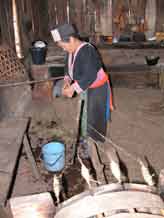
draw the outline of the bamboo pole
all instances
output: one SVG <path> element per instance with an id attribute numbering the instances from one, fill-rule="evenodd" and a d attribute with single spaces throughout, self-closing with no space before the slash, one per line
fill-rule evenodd
<path id="1" fill-rule="evenodd" d="M 69 0 L 67 0 L 67 9 L 66 7 L 67 15 L 67 21 L 69 24 L 70 20 L 70 4 Z"/>
<path id="2" fill-rule="evenodd" d="M 20 31 L 19 27 L 18 16 L 17 9 L 16 0 L 12 0 L 12 4 L 13 20 L 14 33 L 15 41 L 15 45 L 16 51 L 18 58 L 21 58 L 19 59 L 23 58 L 23 56 L 21 46 Z"/>
<path id="3" fill-rule="evenodd" d="M 27 81 L 12 83 L 6 83 L 0 84 L 0 88 L 11 87 L 19 86 L 28 85 L 39 83 L 43 83 L 49 81 L 53 81 L 65 78 L 62 76 L 58 77 L 55 77 L 42 80 L 37 80 Z"/>

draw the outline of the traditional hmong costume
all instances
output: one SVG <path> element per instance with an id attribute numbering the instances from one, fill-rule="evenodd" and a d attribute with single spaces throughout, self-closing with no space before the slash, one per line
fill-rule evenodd
<path id="1" fill-rule="evenodd" d="M 65 80 L 71 80 L 73 84 L 74 89 L 77 93 L 81 95 L 81 101 L 84 102 L 82 121 L 82 136 L 89 136 L 96 140 L 104 141 L 104 138 L 101 136 L 106 136 L 107 122 L 110 116 L 110 109 L 112 109 L 111 92 L 110 86 L 107 74 L 103 70 L 101 59 L 95 47 L 87 42 L 82 42 L 76 50 L 74 54 L 69 54 L 68 59 L 68 73 L 65 77 Z M 75 36 L 76 32 L 72 25 L 68 24 L 65 24 L 51 31 L 53 38 L 55 42 L 62 41 L 68 41 L 70 36 Z"/>
<path id="2" fill-rule="evenodd" d="M 103 141 L 103 139 L 101 135 L 106 136 L 107 121 L 109 120 L 110 114 L 110 106 L 112 106 L 111 97 L 111 91 L 109 82 L 107 74 L 104 71 L 102 67 L 102 63 L 98 53 L 94 46 L 88 43 L 84 42 L 79 47 L 76 51 L 74 55 L 69 53 L 68 64 L 68 74 L 64 79 L 68 79 L 68 75 L 73 81 L 73 85 L 76 92 L 81 94 L 81 101 L 84 101 L 84 104 L 82 120 L 82 134 L 85 138 L 85 136 L 91 136 L 94 140 L 98 140 Z"/>

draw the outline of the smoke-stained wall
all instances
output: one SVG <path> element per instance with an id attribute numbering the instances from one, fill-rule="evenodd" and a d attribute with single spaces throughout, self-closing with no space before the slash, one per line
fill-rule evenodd
<path id="1" fill-rule="evenodd" d="M 33 0 L 18 0 L 17 2 L 19 10 L 18 9 L 18 14 L 21 32 L 21 38 L 22 38 L 24 47 L 28 47 L 28 42 L 37 39 L 46 39 L 50 36 L 48 31 L 57 24 L 61 24 L 66 22 L 70 22 L 76 24 L 80 32 L 90 35 L 97 33 L 104 35 L 111 35 L 113 31 L 113 19 L 118 12 L 118 8 L 122 3 L 128 12 L 130 8 L 132 14 L 137 17 L 144 17 L 145 13 L 145 8 L 147 0 L 77 0 L 49 0 L 45 1 L 39 0 L 35 0 L 35 5 Z M 12 0 L 1 0 L 0 14 L 1 14 L 0 24 L 1 36 L 2 42 L 5 42 L 13 47 L 14 47 L 14 40 L 12 14 Z M 164 15 L 163 11 L 164 9 L 164 0 L 157 0 L 157 20 L 156 31 L 163 31 Z"/>

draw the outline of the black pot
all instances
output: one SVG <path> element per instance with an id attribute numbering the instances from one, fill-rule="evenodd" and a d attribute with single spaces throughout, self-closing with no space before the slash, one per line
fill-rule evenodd
<path id="1" fill-rule="evenodd" d="M 159 56 L 153 57 L 155 56 L 151 57 L 145 56 L 145 58 L 147 65 L 152 66 L 152 65 L 156 65 L 158 62 L 160 58 Z"/>

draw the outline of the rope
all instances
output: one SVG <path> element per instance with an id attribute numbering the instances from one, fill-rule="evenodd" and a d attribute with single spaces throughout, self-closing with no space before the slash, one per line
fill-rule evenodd
<path id="1" fill-rule="evenodd" d="M 118 150 L 119 150 L 127 156 L 128 156 L 132 159 L 138 162 L 139 162 L 139 158 L 138 155 L 134 155 L 129 152 L 124 148 L 123 148 L 119 145 L 113 142 L 110 138 L 106 137 L 99 132 L 92 126 L 89 124 L 88 125 L 90 129 L 91 129 L 105 140 L 111 144 L 112 144 L 112 146 Z M 100 148 L 102 147 L 98 145 L 97 141 L 92 138 L 91 138 Z M 101 149 L 100 150 L 101 150 L 105 153 L 106 152 Z"/>
<path id="2" fill-rule="evenodd" d="M 92 125 L 88 124 L 88 127 L 94 131 L 100 136 L 108 142 L 115 148 L 126 155 L 127 156 L 139 163 L 140 163 L 140 159 L 138 155 L 130 154 L 132 153 L 128 152 L 125 148 L 123 148 L 119 145 L 113 142 L 110 138 L 106 137 L 96 130 Z M 63 130 L 66 132 L 72 137 L 72 134 L 63 126 L 63 122 L 62 121 L 57 115 L 56 113 L 56 116 L 61 125 Z M 91 138 L 97 145 L 102 152 L 105 153 L 107 152 L 105 151 L 104 151 L 98 143 L 97 141 L 92 138 Z M 73 117 L 72 120 L 75 120 Z"/>

